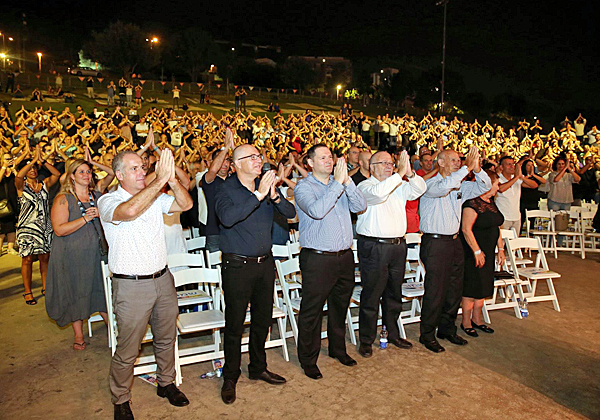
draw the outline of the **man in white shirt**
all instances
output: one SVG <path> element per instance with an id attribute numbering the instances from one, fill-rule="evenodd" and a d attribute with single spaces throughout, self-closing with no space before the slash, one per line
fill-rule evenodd
<path id="1" fill-rule="evenodd" d="M 173 277 L 166 266 L 167 259 L 162 213 L 182 212 L 192 208 L 192 199 L 176 178 L 173 154 L 166 148 L 156 166 L 156 178 L 147 187 L 141 158 L 133 151 L 125 151 L 116 156 L 113 162 L 113 169 L 120 184 L 117 190 L 101 197 L 98 201 L 99 213 L 109 247 L 108 262 L 112 273 L 114 310 L 118 326 L 117 348 L 111 362 L 110 385 L 115 419 L 133 419 L 130 404 L 134 365 L 139 353 L 139 346 L 149 323 L 152 331 L 154 352 L 157 364 L 158 396 L 168 399 L 173 406 L 184 406 L 189 404 L 188 398 L 173 384 L 175 377 L 175 360 L 174 349 L 178 311 L 177 297 Z M 173 192 L 174 197 L 160 192 L 167 183 Z"/>
<path id="2" fill-rule="evenodd" d="M 499 165 L 501 169 L 499 177 L 500 183 L 499 190 L 496 196 L 495 201 L 497 206 L 504 217 L 504 223 L 501 229 L 509 229 L 514 228 L 518 236 L 521 230 L 521 219 L 520 208 L 521 186 L 524 183 L 534 189 L 537 185 L 522 175 L 522 162 L 516 163 L 513 157 L 505 156 L 500 159 Z"/>
<path id="3" fill-rule="evenodd" d="M 371 157 L 370 164 L 371 177 L 361 182 L 358 187 L 367 200 L 367 210 L 359 215 L 357 225 L 359 263 L 363 290 L 361 294 L 359 316 L 359 337 L 360 343 L 358 351 L 363 357 L 370 357 L 372 353 L 372 345 L 376 338 L 379 303 L 380 299 L 383 313 L 382 320 L 389 333 L 389 342 L 400 348 L 407 349 L 413 347 L 410 342 L 401 338 L 397 322 L 402 309 L 402 284 L 404 280 L 407 245 L 404 237 L 407 229 L 405 206 L 407 200 L 415 200 L 426 191 L 425 181 L 413 172 L 407 152 L 403 150 L 395 166 L 391 155 L 386 152 L 377 152 Z M 409 182 L 402 181 L 405 174 Z"/>

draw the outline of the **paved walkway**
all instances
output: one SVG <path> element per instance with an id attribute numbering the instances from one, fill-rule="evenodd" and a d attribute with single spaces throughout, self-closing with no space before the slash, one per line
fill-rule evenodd
<path id="1" fill-rule="evenodd" d="M 549 302 L 532 304 L 529 319 L 517 320 L 511 310 L 491 312 L 495 334 L 474 339 L 464 348 L 445 343 L 447 352 L 435 355 L 418 344 L 418 325 L 407 326 L 407 335 L 416 347 L 408 351 L 391 348 L 385 351 L 376 350 L 371 359 L 362 359 L 348 342 L 348 352 L 360 362 L 356 367 L 348 368 L 329 358 L 324 346 L 318 363 L 325 378 L 315 382 L 304 376 L 297 360 L 293 340 L 289 339 L 291 362 L 285 363 L 279 349 L 268 350 L 269 369 L 287 377 L 288 384 L 276 387 L 247 380 L 247 354 L 243 359 L 243 373 L 238 385 L 238 400 L 231 406 L 225 406 L 219 399 L 221 380 L 198 378 L 210 368 L 208 362 L 183 367 L 184 382 L 181 388 L 191 400 L 190 406 L 177 409 L 155 395 L 155 389 L 138 378 L 134 379 L 133 408 L 137 419 L 179 419 L 220 418 L 251 419 L 370 419 L 374 418 L 415 419 L 494 419 L 498 418 L 551 419 L 600 418 L 600 314 L 600 255 L 590 255 L 585 261 L 563 252 L 557 260 L 549 259 L 550 267 L 564 275 L 555 283 L 563 312 L 555 312 Z M 106 326 L 97 323 L 87 349 L 79 353 L 72 350 L 72 328 L 60 329 L 46 316 L 43 297 L 34 308 L 23 303 L 18 256 L 2 256 L 0 261 L 0 372 L 2 379 L 0 390 L 0 419 L 62 419 L 66 418 L 109 419 L 112 415 L 107 377 L 111 354 L 106 344 Z M 34 278 L 35 294 L 39 297 L 41 284 L 38 273 Z"/>

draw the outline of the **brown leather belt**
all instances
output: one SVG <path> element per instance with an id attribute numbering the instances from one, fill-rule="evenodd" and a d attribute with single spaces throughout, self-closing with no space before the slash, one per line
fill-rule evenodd
<path id="1" fill-rule="evenodd" d="M 152 274 L 146 275 L 131 275 L 119 274 L 113 273 L 112 277 L 115 278 L 126 279 L 135 280 L 154 279 L 160 277 L 166 273 L 167 269 L 166 265 L 164 268 Z"/>

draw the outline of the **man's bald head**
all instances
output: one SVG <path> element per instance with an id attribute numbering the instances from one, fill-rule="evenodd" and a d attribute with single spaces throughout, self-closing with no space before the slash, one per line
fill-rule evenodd
<path id="1" fill-rule="evenodd" d="M 232 160 L 236 160 L 240 158 L 241 157 L 247 156 L 253 154 L 257 154 L 259 153 L 257 149 L 253 146 L 248 144 L 242 144 L 234 149 L 233 154 Z"/>
<path id="2" fill-rule="evenodd" d="M 367 151 L 362 151 L 359 153 L 358 160 L 359 166 L 364 169 L 368 171 L 369 165 L 370 160 L 372 156 L 371 152 Z"/>

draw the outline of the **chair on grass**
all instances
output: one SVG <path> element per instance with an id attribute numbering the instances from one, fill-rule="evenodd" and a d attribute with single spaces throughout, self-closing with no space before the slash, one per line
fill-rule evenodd
<path id="1" fill-rule="evenodd" d="M 551 301 L 556 311 L 560 311 L 558 299 L 554 286 L 553 279 L 562 277 L 561 275 L 549 269 L 542 244 L 540 238 L 529 238 L 507 239 L 506 242 L 508 258 L 510 258 L 513 273 L 516 278 L 522 278 L 531 284 L 531 289 L 522 295 L 530 302 Z M 515 257 L 517 250 L 530 250 L 537 251 L 536 262 L 534 267 L 528 267 L 524 268 L 517 266 Z M 537 284 L 538 280 L 545 280 L 547 284 L 549 292 L 547 295 L 538 295 Z"/>

